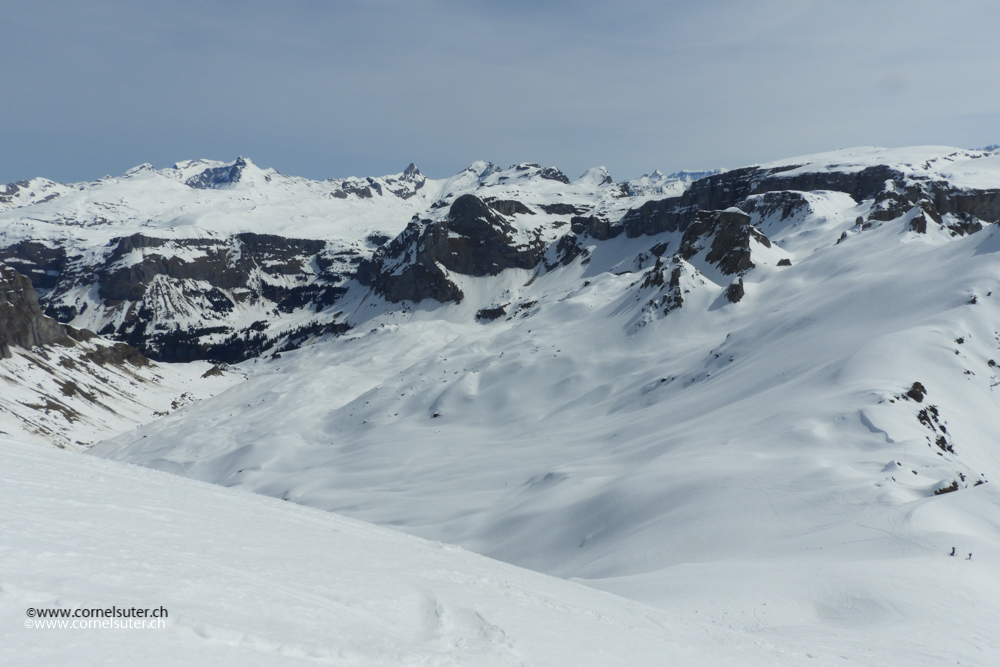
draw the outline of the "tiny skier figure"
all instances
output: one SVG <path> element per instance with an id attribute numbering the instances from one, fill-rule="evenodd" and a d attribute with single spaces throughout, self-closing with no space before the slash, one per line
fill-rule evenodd
<path id="1" fill-rule="evenodd" d="M 972 553 L 970 552 L 966 560 L 972 560 Z"/>
<path id="2" fill-rule="evenodd" d="M 951 553 L 948 555 L 953 556 L 957 555 L 955 554 L 956 551 L 955 547 L 952 547 Z"/>

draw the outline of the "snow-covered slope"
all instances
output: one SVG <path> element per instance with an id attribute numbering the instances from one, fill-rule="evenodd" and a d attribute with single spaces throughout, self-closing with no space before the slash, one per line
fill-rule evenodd
<path id="1" fill-rule="evenodd" d="M 1000 525 L 994 481 L 1000 471 L 1000 167 L 993 152 L 926 147 L 910 149 L 855 149 L 715 173 L 692 182 L 678 196 L 637 196 L 596 168 L 575 181 L 533 164 L 502 170 L 480 162 L 445 182 L 428 182 L 398 204 L 416 209 L 381 238 L 362 240 L 347 221 L 358 254 L 330 297 L 264 320 L 262 331 L 298 321 L 304 328 L 279 353 L 249 358 L 238 367 L 250 380 L 93 449 L 93 453 L 353 516 L 649 602 L 688 618 L 697 613 L 795 651 L 834 645 L 861 664 L 995 664 L 1000 653 L 993 629 L 1000 618 L 997 560 Z M 126 256 L 150 245 L 118 242 L 105 260 L 109 276 L 121 276 Z M 155 268 L 165 255 L 142 251 L 144 266 Z M 328 245 L 302 266 L 322 266 Z M 233 237 L 241 253 L 260 239 Z M 155 285 L 111 279 L 100 285 Z M 370 201 L 352 193 L 339 202 Z M 238 192 L 231 182 L 212 192 Z"/>
<path id="2" fill-rule="evenodd" d="M 0 499 L 3 540 L 0 552 L 0 663 L 25 667 L 61 664 L 204 665 L 341 665 L 598 666 L 686 664 L 713 665 L 795 665 L 807 660 L 805 651 L 778 647 L 749 633 L 694 616 L 671 615 L 603 592 L 494 561 L 448 545 L 430 542 L 331 514 L 137 468 L 0 438 Z M 142 629 L 52 627 L 48 624 L 87 622 L 83 618 L 47 619 L 26 610 L 87 610 L 112 608 L 166 610 L 163 628 L 150 617 Z M 843 664 L 829 647 L 815 647 L 809 665 Z M 863 652 L 862 646 L 846 646 L 848 654 Z"/>
<path id="3" fill-rule="evenodd" d="M 206 362 L 167 365 L 142 359 L 140 363 L 130 356 L 124 356 L 119 347 L 97 337 L 68 347 L 49 346 L 30 349 L 12 348 L 10 358 L 0 360 L 0 432 L 25 440 L 72 449 L 81 449 L 170 413 L 189 403 L 212 396 L 243 379 L 241 374 L 223 371 Z"/>

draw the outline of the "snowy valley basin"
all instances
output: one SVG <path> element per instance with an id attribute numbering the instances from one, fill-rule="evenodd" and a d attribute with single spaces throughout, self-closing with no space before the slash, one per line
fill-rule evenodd
<path id="1" fill-rule="evenodd" d="M 149 655 L 261 664 L 738 664 L 991 665 L 1000 663 L 1000 505 L 993 480 L 1000 460 L 1000 153 L 943 147 L 849 149 L 731 170 L 616 181 L 601 167 L 572 180 L 552 166 L 474 164 L 450 179 L 427 179 L 413 166 L 393 176 L 310 181 L 259 168 L 248 160 L 183 162 L 168 170 L 141 166 L 120 177 L 69 186 L 35 178 L 0 190 L 0 260 L 7 266 L 11 314 L 0 367 L 9 535 L 0 595 L 11 661 L 48 665 L 61 654 L 39 646 L 42 630 L 15 629 L 27 607 L 96 606 L 133 596 L 177 610 L 165 632 L 134 644 Z M 113 646 L 91 632 L 66 644 L 96 654 Z M 313 609 L 329 630 L 288 620 Z M 77 561 L 77 575 L 57 564 Z"/>

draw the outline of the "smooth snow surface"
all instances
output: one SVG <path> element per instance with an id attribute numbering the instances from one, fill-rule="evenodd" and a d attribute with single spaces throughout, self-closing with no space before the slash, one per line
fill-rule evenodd
<path id="1" fill-rule="evenodd" d="M 0 629 L 0 663 L 21 667 L 63 665 L 256 665 L 342 665 L 601 666 L 842 664 L 835 651 L 817 646 L 814 661 L 805 652 L 777 647 L 764 637 L 713 618 L 671 615 L 591 588 L 504 564 L 451 546 L 427 541 L 332 514 L 139 468 L 0 438 Z M 167 608 L 166 628 L 137 629 L 28 628 L 27 608 L 91 609 L 112 607 Z"/>

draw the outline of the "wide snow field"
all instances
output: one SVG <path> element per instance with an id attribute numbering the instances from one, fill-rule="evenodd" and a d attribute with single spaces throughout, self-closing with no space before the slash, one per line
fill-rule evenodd
<path id="1" fill-rule="evenodd" d="M 978 545 L 973 562 L 945 556 L 839 565 L 815 570 L 814 577 L 833 575 L 822 622 L 770 633 L 771 614 L 764 601 L 749 616 L 691 612 L 700 599 L 705 609 L 740 608 L 750 587 L 734 584 L 752 577 L 780 615 L 782 598 L 795 598 L 791 588 L 809 575 L 806 562 L 733 562 L 730 568 L 688 566 L 686 590 L 671 572 L 674 600 L 658 610 L 575 583 L 511 566 L 461 549 L 272 498 L 208 484 L 144 468 L 0 438 L 0 665 L 263 665 L 294 664 L 399 665 L 995 665 L 1000 657 L 995 629 L 999 627 L 997 545 L 971 536 L 994 532 L 998 512 L 973 526 L 962 509 L 980 493 L 994 509 L 998 500 L 989 485 L 941 499 L 925 520 L 941 524 L 964 515 L 966 523 L 950 527 Z M 167 608 L 165 629 L 85 629 L 28 627 L 27 609 L 112 607 Z M 935 617 L 945 626 L 965 628 L 943 645 L 940 634 L 923 635 Z M 913 618 L 913 605 L 924 599 L 926 611 Z"/>
<path id="2" fill-rule="evenodd" d="M 800 664 L 805 658 L 697 620 L 686 621 L 604 592 L 495 561 L 455 547 L 429 541 L 318 510 L 134 466 L 0 438 L 0 529 L 0 665 L 269 665 L 302 664 L 373 665 L 735 665 Z M 27 627 L 45 620 L 27 617 L 26 609 L 112 607 L 167 608 L 169 615 L 164 629 L 96 629 Z"/>

